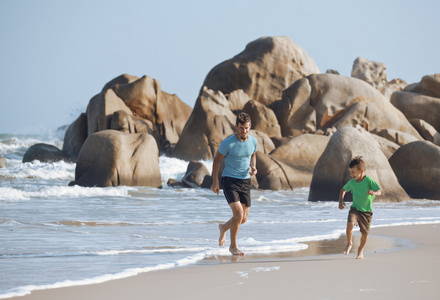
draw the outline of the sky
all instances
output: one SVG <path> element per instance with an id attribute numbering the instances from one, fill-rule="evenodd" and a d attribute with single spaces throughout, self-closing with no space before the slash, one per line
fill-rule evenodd
<path id="1" fill-rule="evenodd" d="M 354 59 L 361 57 L 386 64 L 388 81 L 399 78 L 411 83 L 420 81 L 423 76 L 440 73 L 440 1 L 434 0 L 372 0 L 366 1 L 344 0 L 271 0 L 267 1 L 251 0 L 194 1 L 144 0 L 0 0 L 0 133 L 33 133 L 54 130 L 61 126 L 71 124 L 86 108 L 91 98 L 98 93 L 107 82 L 124 73 L 140 77 L 146 75 L 160 81 L 163 91 L 178 95 L 181 100 L 193 107 L 206 75 L 213 67 L 243 51 L 248 43 L 264 36 L 287 36 L 307 51 L 323 74 L 328 69 L 338 70 L 342 76 L 350 76 Z"/>

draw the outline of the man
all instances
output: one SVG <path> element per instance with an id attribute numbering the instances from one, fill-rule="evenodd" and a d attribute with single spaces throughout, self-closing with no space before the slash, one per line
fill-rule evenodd
<path id="1" fill-rule="evenodd" d="M 220 161 L 225 158 L 225 167 L 221 177 L 224 194 L 233 214 L 232 218 L 228 221 L 219 225 L 220 234 L 219 241 L 219 246 L 225 245 L 225 235 L 228 229 L 230 232 L 231 242 L 229 250 L 233 255 L 245 255 L 237 246 L 237 236 L 240 225 L 246 222 L 251 204 L 250 190 L 251 188 L 251 181 L 250 176 L 257 174 L 256 163 L 257 140 L 248 134 L 251 127 L 251 120 L 249 115 L 245 113 L 238 113 L 236 121 L 236 133 L 223 140 L 214 159 L 212 171 L 213 181 L 211 188 L 216 194 L 219 194 L 219 183 L 218 174 Z"/>

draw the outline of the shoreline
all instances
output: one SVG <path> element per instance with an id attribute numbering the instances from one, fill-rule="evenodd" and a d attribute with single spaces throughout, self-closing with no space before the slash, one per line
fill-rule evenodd
<path id="1" fill-rule="evenodd" d="M 359 232 L 355 233 L 353 240 L 354 244 L 352 252 L 347 256 L 337 253 L 345 247 L 345 234 L 334 240 L 307 242 L 309 248 L 294 254 L 266 255 L 252 255 L 241 258 L 228 256 L 218 257 L 218 260 L 206 259 L 194 265 L 144 273 L 131 277 L 94 284 L 32 291 L 29 295 L 13 297 L 8 299 L 36 300 L 41 299 L 108 299 L 222 299 L 227 295 L 248 298 L 274 297 L 280 299 L 296 297 L 334 299 L 344 297 L 359 297 L 363 299 L 379 298 L 396 299 L 438 299 L 440 295 L 440 275 L 437 271 L 440 266 L 440 242 L 438 238 L 440 231 L 440 223 L 427 225 L 408 225 L 372 228 L 364 253 L 365 260 L 356 260 L 357 244 L 359 240 Z"/>

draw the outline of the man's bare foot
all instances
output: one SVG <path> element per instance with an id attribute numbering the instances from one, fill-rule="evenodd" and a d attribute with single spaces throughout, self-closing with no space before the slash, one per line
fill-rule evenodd
<path id="1" fill-rule="evenodd" d="M 220 237 L 219 238 L 219 246 L 224 246 L 226 238 L 225 237 L 226 231 L 223 229 L 224 223 L 220 223 L 222 224 L 219 224 Z"/>
<path id="2" fill-rule="evenodd" d="M 229 251 L 230 251 L 232 255 L 239 256 L 243 256 L 245 255 L 242 251 L 237 248 L 231 248 L 230 246 Z"/>
<path id="3" fill-rule="evenodd" d="M 347 245 L 347 246 L 344 252 L 343 253 L 343 254 L 348 255 L 352 247 L 352 245 Z"/>
<path id="4" fill-rule="evenodd" d="M 362 252 L 358 253 L 358 254 L 356 258 L 357 259 L 364 259 L 363 252 Z"/>

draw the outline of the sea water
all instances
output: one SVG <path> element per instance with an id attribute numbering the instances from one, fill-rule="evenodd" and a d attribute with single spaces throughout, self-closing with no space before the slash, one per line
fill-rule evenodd
<path id="1" fill-rule="evenodd" d="M 68 183 L 74 179 L 75 164 L 63 162 L 49 163 L 34 162 L 22 163 L 22 158 L 27 149 L 34 144 L 43 142 L 62 148 L 62 133 L 37 135 L 0 135 L 0 155 L 6 159 L 8 167 L 0 170 L 0 298 L 24 295 L 33 290 L 102 282 L 146 272 L 192 264 L 207 258 L 215 261 L 216 257 L 228 255 L 229 234 L 225 247 L 218 247 L 218 225 L 231 217 L 231 212 L 222 194 L 217 195 L 208 189 L 175 189 L 165 185 L 170 177 L 179 180 L 184 176 L 188 163 L 174 158 L 159 157 L 163 189 L 125 186 L 104 188 L 69 187 Z M 344 232 L 348 210 L 338 210 L 337 195 L 333 195 L 336 202 L 307 202 L 309 188 L 302 188 L 291 191 L 252 191 L 252 204 L 248 222 L 242 225 L 239 235 L 239 246 L 247 255 L 260 254 L 274 255 L 281 252 L 293 252 L 308 248 L 304 242 L 337 238 Z M 440 201 L 424 200 L 412 200 L 399 203 L 374 203 L 373 226 L 440 223 Z M 202 161 L 210 171 L 211 161 Z"/>

